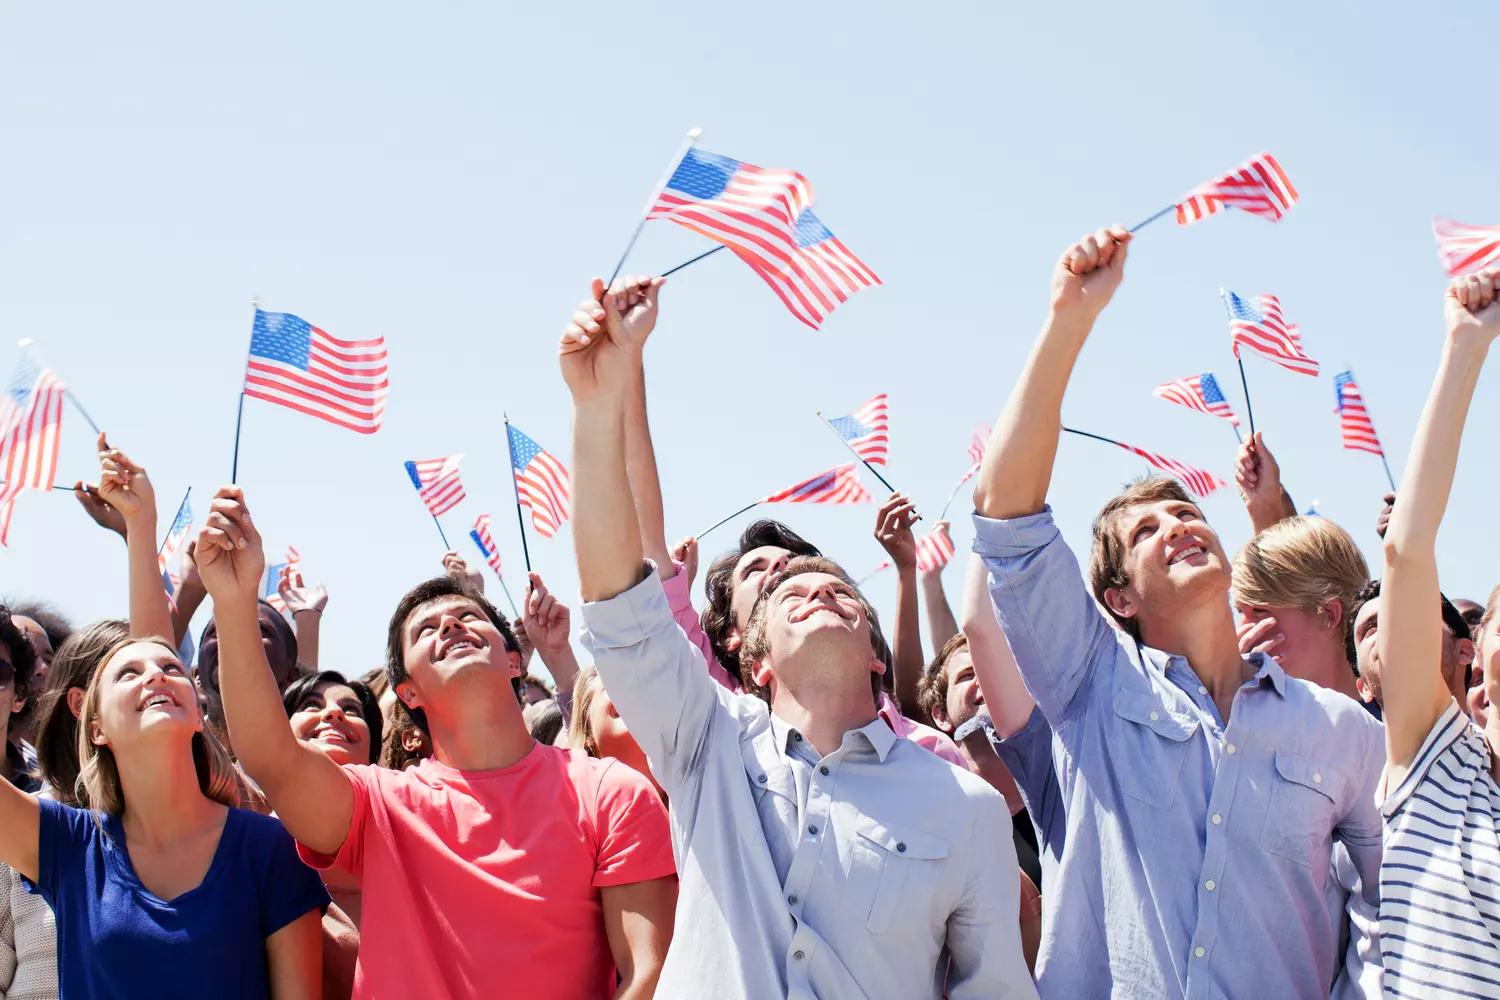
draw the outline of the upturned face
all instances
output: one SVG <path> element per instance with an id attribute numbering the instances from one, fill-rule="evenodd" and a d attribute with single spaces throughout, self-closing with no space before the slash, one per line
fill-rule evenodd
<path id="1" fill-rule="evenodd" d="M 361 702 L 352 688 L 332 682 L 317 684 L 305 694 L 290 718 L 291 727 L 296 738 L 305 745 L 322 753 L 338 764 L 368 764 L 373 762 L 374 753 L 369 725 L 364 719 Z"/>

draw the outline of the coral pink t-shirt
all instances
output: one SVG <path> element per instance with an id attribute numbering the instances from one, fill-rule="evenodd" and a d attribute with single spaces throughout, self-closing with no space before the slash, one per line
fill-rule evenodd
<path id="1" fill-rule="evenodd" d="M 537 744 L 518 764 L 488 772 L 461 772 L 429 758 L 409 771 L 351 765 L 343 768 L 355 795 L 349 835 L 335 858 L 298 846 L 302 859 L 317 869 L 333 868 L 359 878 L 363 894 L 361 937 L 353 997 L 437 1000 L 506 995 L 538 1000 L 591 1000 L 609 997 L 615 988 L 614 966 L 603 923 L 600 888 L 671 876 L 675 870 L 666 811 L 648 780 L 618 761 L 593 759 L 582 752 Z"/>

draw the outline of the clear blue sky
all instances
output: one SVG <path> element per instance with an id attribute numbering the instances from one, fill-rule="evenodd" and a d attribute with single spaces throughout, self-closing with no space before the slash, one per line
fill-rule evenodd
<path id="1" fill-rule="evenodd" d="M 1126 282 L 1083 354 L 1065 406 L 1065 420 L 1230 475 L 1234 444 L 1228 425 L 1151 398 L 1157 383 L 1211 369 L 1242 406 L 1217 289 L 1276 292 L 1326 374 L 1317 381 L 1252 358 L 1247 364 L 1257 418 L 1301 507 L 1316 499 L 1379 559 L 1372 525 L 1385 484 L 1377 458 L 1340 449 L 1329 375 L 1353 364 L 1397 476 L 1438 356 L 1442 278 L 1428 226 L 1433 215 L 1500 223 L 1491 48 L 1500 20 L 1493 5 L 1263 4 L 1253 12 L 1211 5 L 800 4 L 792 21 L 697 3 L 620 4 L 26 4 L 5 1 L 0 21 L 0 370 L 27 335 L 118 443 L 151 470 L 164 529 L 188 484 L 201 511 L 228 469 L 253 296 L 346 338 L 386 337 L 393 371 L 385 429 L 368 438 L 254 400 L 246 406 L 240 477 L 273 555 L 291 543 L 330 590 L 323 663 L 352 674 L 380 664 L 386 618 L 402 591 L 437 568 L 443 549 L 400 464 L 462 450 L 469 499 L 444 522 L 462 552 L 473 516 L 489 510 L 517 594 L 523 578 L 500 413 L 567 460 L 571 409 L 553 357 L 558 334 L 591 275 L 609 270 L 684 129 L 703 126 L 702 148 L 811 177 L 820 217 L 886 282 L 843 305 L 816 334 L 801 325 L 742 263 L 722 254 L 671 279 L 648 357 L 652 416 L 672 536 L 695 532 L 742 505 L 846 457 L 812 411 L 843 412 L 882 390 L 892 397 L 891 479 L 933 516 L 964 465 L 970 427 L 998 412 L 1045 312 L 1049 269 L 1063 245 L 1100 223 L 1133 222 L 1262 148 L 1279 157 L 1304 198 L 1280 226 L 1244 215 L 1147 229 L 1134 248 Z M 0 594 L 51 599 L 78 622 L 126 610 L 124 551 L 61 493 L 23 497 L 0 566 Z M 1439 551 L 1447 591 L 1481 599 L 1496 579 L 1495 473 L 1485 451 L 1500 402 L 1481 390 Z M 1052 499 L 1075 546 L 1100 503 L 1143 463 L 1108 445 L 1063 441 Z M 770 509 L 861 575 L 884 557 L 872 536 L 874 507 Z M 709 246 L 695 234 L 653 222 L 631 258 L 636 269 L 664 269 Z M 570 533 L 531 542 L 535 567 L 570 600 L 577 594 Z M 69 411 L 59 476 L 94 476 L 91 435 Z M 1206 504 L 1231 549 L 1248 537 L 1248 521 L 1231 489 Z M 890 609 L 890 575 L 869 588 Z M 732 541 L 735 524 L 708 539 L 712 551 Z M 954 536 L 966 550 L 973 530 L 959 517 Z"/>

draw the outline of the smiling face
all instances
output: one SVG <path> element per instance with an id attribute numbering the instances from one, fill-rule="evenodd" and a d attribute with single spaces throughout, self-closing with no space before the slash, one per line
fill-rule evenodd
<path id="1" fill-rule="evenodd" d="M 947 689 L 943 707 L 948 725 L 953 731 L 980 713 L 984 705 L 984 698 L 978 683 L 970 651 L 966 647 L 953 653 L 943 666 L 947 679 Z"/>
<path id="2" fill-rule="evenodd" d="M 782 570 L 792 556 L 791 550 L 773 545 L 767 545 L 752 549 L 741 556 L 735 565 L 731 579 L 732 592 L 731 605 L 734 631 L 740 634 L 732 636 L 732 643 L 737 646 L 756 602 L 763 591 L 766 582 Z"/>
<path id="3" fill-rule="evenodd" d="M 876 657 L 872 646 L 870 613 L 854 586 L 838 575 L 817 568 L 801 569 L 793 562 L 790 575 L 771 580 L 772 587 L 756 605 L 746 632 L 746 654 L 750 661 L 754 682 L 764 687 L 775 684 L 795 688 L 802 692 L 824 691 L 834 693 L 870 690 L 871 676 L 884 674 L 884 664 Z M 832 565 L 816 557 L 801 557 L 816 568 L 820 562 L 832 570 Z"/>
<path id="4" fill-rule="evenodd" d="M 1230 565 L 1219 540 L 1193 502 L 1177 499 L 1163 499 L 1124 507 L 1103 530 L 1113 530 L 1123 585 L 1111 586 L 1104 591 L 1104 601 L 1117 617 L 1134 621 L 1144 633 L 1155 626 L 1194 612 L 1207 600 L 1224 601 L 1229 586 Z"/>
<path id="5" fill-rule="evenodd" d="M 130 642 L 115 652 L 102 666 L 90 693 L 96 703 L 85 705 L 84 714 L 90 741 L 99 746 L 109 746 L 117 755 L 135 745 L 164 736 L 188 735 L 203 729 L 193 682 L 173 651 L 155 642 Z"/>
<path id="6" fill-rule="evenodd" d="M 368 764 L 373 762 L 372 735 L 363 715 L 360 699 L 351 687 L 333 682 L 316 684 L 303 696 L 291 715 L 290 722 L 293 733 L 302 744 L 323 753 L 337 764 Z"/>
<path id="7" fill-rule="evenodd" d="M 262 648 L 277 684 L 278 691 L 284 691 L 299 676 L 294 651 L 288 648 L 288 639 L 294 634 L 274 609 L 264 604 L 257 604 L 257 612 Z M 218 690 L 218 642 L 215 622 L 211 620 L 202 635 L 198 655 L 198 673 L 203 682 L 216 694 Z"/>
<path id="8" fill-rule="evenodd" d="M 47 634 L 40 624 L 27 616 L 13 615 L 12 621 L 27 639 L 37 655 L 31 679 L 31 691 L 39 691 L 56 654 Z"/>
<path id="9" fill-rule="evenodd" d="M 1356 683 L 1362 698 L 1384 706 L 1378 638 L 1382 600 L 1378 595 L 1369 599 L 1358 609 L 1353 626 L 1353 638 L 1357 654 L 1359 676 Z M 1475 646 L 1470 640 L 1456 636 L 1445 621 L 1441 626 L 1440 669 L 1445 685 L 1462 703 L 1466 701 L 1467 691 L 1463 686 L 1467 666 L 1473 661 Z M 1489 686 L 1489 677 L 1486 673 L 1486 688 L 1492 696 L 1497 692 Z"/>
<path id="10" fill-rule="evenodd" d="M 507 692 L 511 690 L 510 679 L 520 676 L 519 656 L 509 651 L 499 629 L 473 600 L 463 595 L 452 594 L 439 597 L 418 606 L 408 615 L 401 628 L 402 657 L 407 677 L 397 685 L 397 693 L 409 708 L 427 709 L 443 699 L 446 691 L 455 690 L 454 685 L 473 675 L 492 675 Z"/>

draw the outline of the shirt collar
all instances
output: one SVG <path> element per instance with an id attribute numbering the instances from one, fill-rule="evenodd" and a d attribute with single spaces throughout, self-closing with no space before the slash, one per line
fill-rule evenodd
<path id="1" fill-rule="evenodd" d="M 864 726 L 845 734 L 846 743 L 851 732 L 861 734 L 883 764 L 898 738 L 884 719 L 877 715 L 876 719 Z M 787 754 L 791 751 L 794 740 L 801 735 L 798 729 L 771 713 L 771 727 L 776 746 L 779 752 Z"/>
<path id="2" fill-rule="evenodd" d="M 1244 659 L 1256 668 L 1256 672 L 1251 679 L 1251 683 L 1259 684 L 1263 679 L 1269 679 L 1274 690 L 1282 697 L 1286 697 L 1287 676 L 1281 666 L 1272 658 L 1260 652 L 1253 652 L 1244 656 Z M 1184 670 L 1191 670 L 1185 658 L 1150 647 L 1138 644 L 1143 660 L 1152 664 L 1165 676 L 1168 669 L 1174 661 L 1180 662 Z"/>

